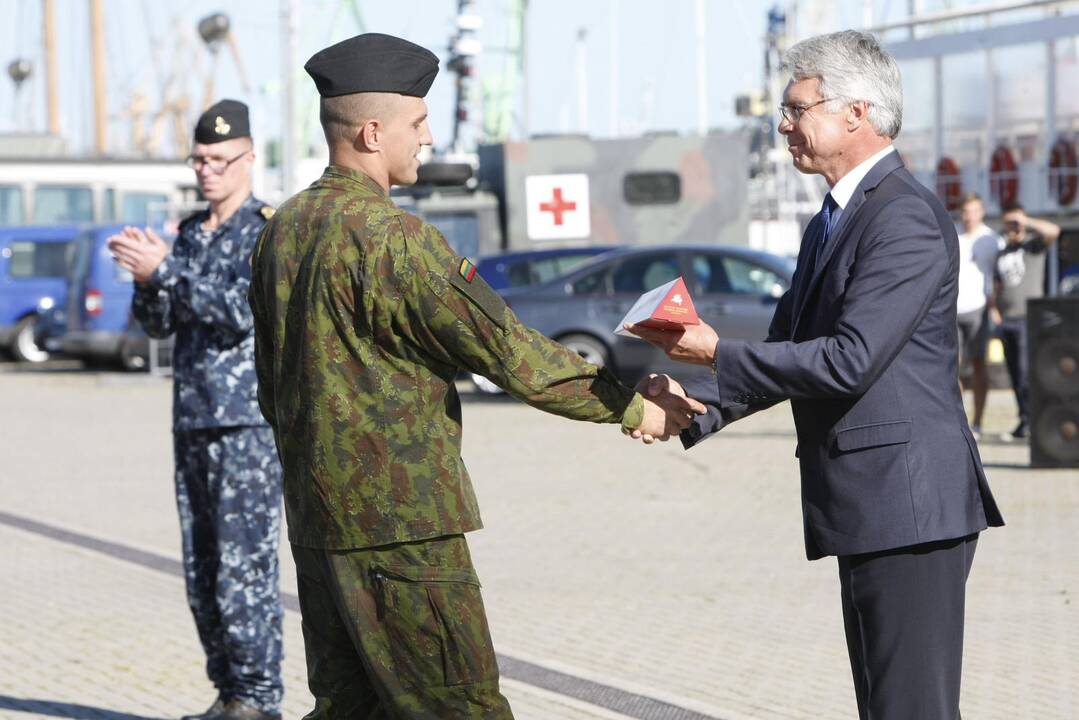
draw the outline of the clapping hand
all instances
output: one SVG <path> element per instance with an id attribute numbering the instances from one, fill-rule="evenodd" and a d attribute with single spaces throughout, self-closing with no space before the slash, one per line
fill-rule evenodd
<path id="1" fill-rule="evenodd" d="M 168 244 L 149 228 L 144 231 L 138 228 L 127 226 L 122 232 L 109 238 L 107 245 L 118 265 L 129 271 L 137 282 L 146 283 L 169 252 Z"/>
<path id="2" fill-rule="evenodd" d="M 705 406 L 693 399 L 687 397 L 681 385 L 668 376 L 653 374 L 639 382 L 635 389 L 644 397 L 645 408 L 644 419 L 639 427 L 626 433 L 633 438 L 642 440 L 646 444 L 652 444 L 655 440 L 666 441 L 672 435 L 680 432 L 690 425 L 694 416 L 706 412 Z"/>

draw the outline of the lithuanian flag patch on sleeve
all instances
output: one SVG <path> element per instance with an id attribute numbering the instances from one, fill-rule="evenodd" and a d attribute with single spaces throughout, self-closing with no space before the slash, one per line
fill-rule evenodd
<path id="1" fill-rule="evenodd" d="M 471 283 L 476 275 L 476 266 L 466 258 L 463 258 L 459 267 L 459 273 L 466 282 Z"/>

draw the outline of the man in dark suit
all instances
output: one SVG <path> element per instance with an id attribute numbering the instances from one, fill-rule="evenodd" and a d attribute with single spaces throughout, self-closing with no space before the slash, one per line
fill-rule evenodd
<path id="1" fill-rule="evenodd" d="M 707 323 L 675 332 L 630 328 L 678 360 L 712 367 L 713 373 L 684 382 L 685 391 L 711 408 L 681 435 L 687 449 L 731 422 L 789 398 L 798 434 L 806 551 L 809 559 L 838 556 L 843 616 L 861 720 L 958 720 L 966 581 L 980 530 L 1004 524 L 985 479 L 976 445 L 966 421 L 957 376 L 956 312 L 958 249 L 955 228 L 940 201 L 912 177 L 891 145 L 901 126 L 902 87 L 897 64 L 869 34 L 847 31 L 805 40 L 789 49 L 784 62 L 792 77 L 785 90 L 780 127 L 798 171 L 823 175 L 831 190 L 804 234 L 792 288 L 780 301 L 765 342 L 721 340 Z M 650 381 L 650 392 L 676 382 L 659 375 Z"/>

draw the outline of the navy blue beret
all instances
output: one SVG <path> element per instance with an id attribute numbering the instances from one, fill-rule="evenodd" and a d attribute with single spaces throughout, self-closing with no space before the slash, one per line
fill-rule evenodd
<path id="1" fill-rule="evenodd" d="M 225 99 L 216 103 L 206 110 L 199 118 L 195 126 L 194 137 L 195 141 L 201 144 L 211 144 L 239 137 L 250 137 L 250 128 L 248 108 L 244 103 L 235 100 Z"/>

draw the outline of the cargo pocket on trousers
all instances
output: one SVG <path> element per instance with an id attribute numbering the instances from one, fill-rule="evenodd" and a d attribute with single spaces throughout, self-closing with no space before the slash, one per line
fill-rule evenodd
<path id="1" fill-rule="evenodd" d="M 419 687 L 464 685 L 493 680 L 497 677 L 497 667 L 476 573 L 471 569 L 384 565 L 373 569 L 380 605 L 379 610 L 381 621 L 390 645 L 389 650 L 397 669 L 397 674 L 403 683 Z"/>

